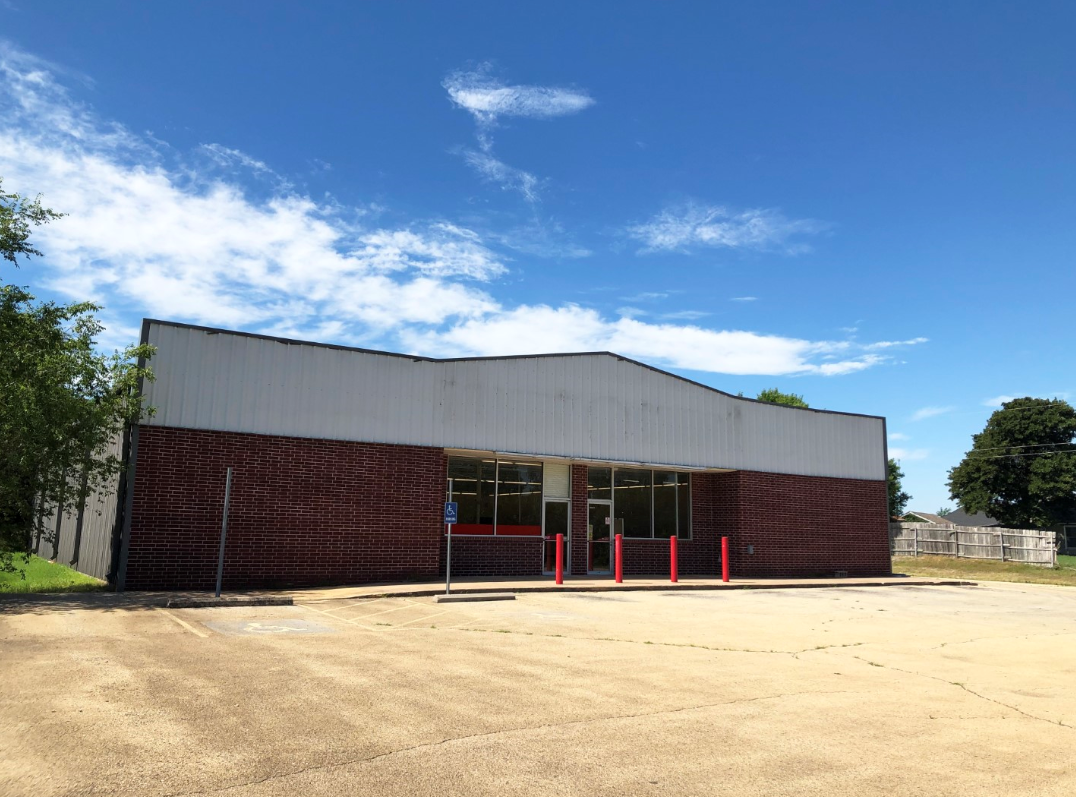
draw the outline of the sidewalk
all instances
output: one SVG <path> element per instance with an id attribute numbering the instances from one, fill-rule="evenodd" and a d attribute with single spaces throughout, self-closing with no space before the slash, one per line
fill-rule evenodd
<path id="1" fill-rule="evenodd" d="M 481 577 L 462 577 L 452 579 L 452 594 L 474 594 L 492 592 L 528 593 L 537 592 L 660 591 L 687 590 L 735 590 L 918 586 L 975 586 L 975 582 L 952 579 L 936 579 L 895 575 L 890 576 L 863 578 L 780 578 L 733 579 L 725 584 L 718 578 L 682 578 L 676 584 L 659 577 L 632 577 L 617 585 L 611 576 L 565 577 L 563 585 L 556 585 L 552 577 L 489 578 Z M 366 585 L 349 587 L 329 587 L 288 591 L 296 603 L 387 597 L 427 597 L 445 593 L 445 582 L 434 582 Z"/>
<path id="2" fill-rule="evenodd" d="M 107 610 L 161 608 L 193 608 L 207 606 L 250 606 L 368 599 L 388 597 L 428 597 L 444 594 L 445 585 L 443 581 L 271 590 L 250 590 L 226 592 L 217 600 L 211 592 L 181 591 L 166 592 L 130 591 L 120 594 L 108 592 L 20 594 L 0 595 L 0 613 L 40 612 L 85 609 Z M 584 592 L 619 591 L 740 590 L 941 586 L 975 586 L 977 582 L 896 575 L 870 578 L 798 578 L 734 579 L 725 584 L 718 578 L 685 578 L 673 584 L 667 578 L 647 577 L 626 578 L 621 585 L 608 576 L 566 577 L 563 585 L 556 585 L 553 577 L 495 578 L 467 577 L 452 580 L 452 594 Z"/>

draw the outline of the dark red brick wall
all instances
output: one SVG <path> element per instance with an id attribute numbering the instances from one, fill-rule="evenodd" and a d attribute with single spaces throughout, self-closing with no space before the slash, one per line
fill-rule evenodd
<path id="1" fill-rule="evenodd" d="M 587 465 L 572 464 L 570 470 L 571 490 L 570 494 L 571 502 L 571 512 L 569 546 L 571 551 L 569 564 L 571 575 L 587 575 Z"/>
<path id="2" fill-rule="evenodd" d="M 447 460 L 441 449 L 201 431 L 145 426 L 140 431 L 127 585 L 131 589 L 210 589 L 214 586 L 226 466 L 235 468 L 224 577 L 225 589 L 435 579 L 444 574 L 445 541 L 441 519 Z M 815 576 L 845 570 L 850 575 L 877 575 L 890 573 L 885 482 L 740 472 L 692 475 L 692 539 L 679 541 L 679 571 L 684 576 L 717 576 L 720 572 L 720 536 L 730 536 L 732 576 Z M 454 537 L 453 574 L 457 576 L 538 576 L 543 568 L 539 538 L 499 537 Z M 586 575 L 586 465 L 571 466 L 571 575 Z M 668 575 L 668 540 L 624 539 L 625 575 Z"/>
<path id="3" fill-rule="evenodd" d="M 227 465 L 234 468 L 224 572 L 224 588 L 298 586 L 437 578 L 446 462 L 442 449 L 293 438 L 144 426 L 140 427 L 127 580 L 127 589 L 209 589 L 214 587 Z"/>
<path id="4" fill-rule="evenodd" d="M 720 533 L 730 537 L 730 567 L 733 578 L 737 576 L 832 576 L 836 570 L 844 570 L 851 576 L 887 575 L 891 573 L 887 517 L 887 484 L 881 481 L 811 477 L 739 471 L 716 475 L 712 496 L 714 518 Z M 747 554 L 748 545 L 754 546 L 754 554 Z"/>
<path id="5" fill-rule="evenodd" d="M 452 576 L 482 576 L 499 577 L 522 576 L 539 576 L 542 572 L 542 537 L 486 536 L 454 536 L 452 542 Z M 441 541 L 441 577 L 445 571 L 446 540 Z"/>

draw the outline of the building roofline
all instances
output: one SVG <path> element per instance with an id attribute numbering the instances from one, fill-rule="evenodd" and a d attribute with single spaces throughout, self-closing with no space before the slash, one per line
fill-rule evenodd
<path id="1" fill-rule="evenodd" d="M 336 344 L 296 339 L 153 318 L 143 318 L 144 338 L 148 332 L 148 327 L 153 324 L 201 331 L 211 334 L 224 334 L 266 340 L 288 345 L 308 346 L 407 359 L 418 362 L 442 363 L 491 361 L 567 357 L 604 356 L 629 363 L 736 400 L 778 407 L 783 409 L 875 419 L 885 421 L 885 416 L 822 409 L 797 407 L 762 401 L 744 396 L 738 396 L 705 384 L 610 351 L 595 351 L 439 358 Z"/>

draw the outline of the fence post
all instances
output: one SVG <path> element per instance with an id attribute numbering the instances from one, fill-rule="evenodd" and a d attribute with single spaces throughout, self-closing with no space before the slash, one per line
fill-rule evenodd
<path id="1" fill-rule="evenodd" d="M 1006 561 L 1004 544 L 1004 533 L 999 530 L 998 535 L 999 545 L 1001 557 L 1001 561 L 1004 562 Z"/>
<path id="2" fill-rule="evenodd" d="M 913 528 L 913 558 L 918 558 L 918 526 Z"/>

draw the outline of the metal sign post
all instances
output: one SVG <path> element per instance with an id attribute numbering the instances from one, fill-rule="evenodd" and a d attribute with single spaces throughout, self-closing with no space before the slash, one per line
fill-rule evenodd
<path id="1" fill-rule="evenodd" d="M 447 537 L 446 562 L 446 595 L 450 594 L 451 576 L 451 556 L 452 526 L 457 522 L 458 516 L 458 503 L 449 501 L 444 504 L 444 521 L 448 528 Z M 452 479 L 449 482 L 449 497 L 452 497 Z"/>
<path id="2" fill-rule="evenodd" d="M 219 598 L 221 595 L 227 525 L 233 469 L 229 466 L 227 469 L 224 504 L 222 526 L 218 562 L 215 597 Z"/>

